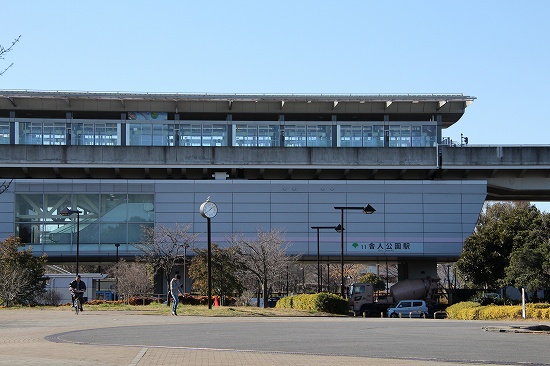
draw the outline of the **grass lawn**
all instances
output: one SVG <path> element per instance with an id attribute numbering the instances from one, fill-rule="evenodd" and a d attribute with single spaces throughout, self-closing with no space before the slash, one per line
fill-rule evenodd
<path id="1" fill-rule="evenodd" d="M 224 317 L 301 317 L 324 316 L 343 316 L 317 312 L 311 312 L 293 309 L 261 308 L 250 306 L 213 306 L 211 310 L 205 305 L 178 305 L 178 315 L 185 316 L 201 316 Z M 84 311 L 126 311 L 135 312 L 139 314 L 166 315 L 171 315 L 171 306 L 159 303 L 153 303 L 144 306 L 140 305 L 129 305 L 121 304 L 105 303 L 96 305 L 84 304 Z M 8 308 L 0 307 L 0 311 L 32 309 L 44 309 L 66 311 L 70 309 L 70 305 L 56 306 L 27 307 L 15 306 Z"/>

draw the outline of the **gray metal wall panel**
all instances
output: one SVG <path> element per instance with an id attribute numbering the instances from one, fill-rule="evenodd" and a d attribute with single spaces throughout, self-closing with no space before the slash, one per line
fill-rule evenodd
<path id="1" fill-rule="evenodd" d="M 282 213 L 271 213 L 271 219 L 272 225 L 276 225 L 282 223 L 288 224 L 293 223 L 302 223 L 307 226 L 308 224 L 308 220 L 307 216 L 302 213 L 294 213 L 288 212 Z"/>
<path id="2" fill-rule="evenodd" d="M 428 253 L 432 254 L 445 255 L 445 254 L 449 255 L 454 256 L 458 246 L 451 243 L 447 244 L 435 244 L 425 243 L 424 246 L 424 253 L 428 254 Z"/>
<path id="3" fill-rule="evenodd" d="M 450 223 L 430 222 L 424 222 L 424 232 L 427 233 L 463 233 L 462 223 Z"/>
<path id="4" fill-rule="evenodd" d="M 295 212 L 299 212 L 303 214 L 303 208 L 301 205 L 289 203 L 279 203 L 275 201 L 271 203 L 271 212 L 278 213 L 283 212 L 287 212 L 291 213 Z"/>
<path id="5" fill-rule="evenodd" d="M 155 193 L 155 202 L 159 203 L 168 204 L 172 203 L 173 204 L 177 203 L 178 204 L 195 204 L 195 198 L 193 193 L 184 192 L 176 194 L 170 193 L 164 192 L 166 193 Z"/>
<path id="6" fill-rule="evenodd" d="M 244 193 L 265 192 L 270 190 L 271 189 L 265 187 L 271 185 L 270 181 L 261 182 L 255 181 L 243 181 L 243 183 L 241 184 L 232 184 L 232 192 L 237 193 Z"/>
<path id="7" fill-rule="evenodd" d="M 164 224 L 173 223 L 188 224 L 192 224 L 194 219 L 194 213 L 174 212 L 164 212 L 162 213 L 156 213 L 155 216 L 156 222 Z"/>
<path id="8" fill-rule="evenodd" d="M 429 203 L 423 205 L 422 209 L 424 214 L 435 214 L 456 213 L 460 213 L 462 209 L 462 205 L 459 203 Z"/>
<path id="9" fill-rule="evenodd" d="M 233 214 L 233 221 L 242 222 L 247 222 L 253 224 L 257 224 L 269 225 L 270 219 L 270 213 L 268 212 L 260 213 L 262 212 L 249 213 L 251 212 L 245 212 L 241 213 L 235 212 Z M 257 226 L 263 226 L 259 225 Z"/>
<path id="10" fill-rule="evenodd" d="M 107 191 L 108 193 L 108 190 L 102 190 L 102 186 L 98 183 L 99 184 L 75 184 L 73 188 L 72 192 L 83 192 L 98 193 L 103 191 Z"/>
<path id="11" fill-rule="evenodd" d="M 436 193 L 424 194 L 423 200 L 424 204 L 428 204 L 432 203 L 439 204 L 443 203 L 446 204 L 458 204 L 462 203 L 461 194 L 456 194 L 449 192 L 445 193 Z M 452 187 L 456 189 L 458 187 Z"/>
<path id="12" fill-rule="evenodd" d="M 271 193 L 270 198 L 272 203 L 283 203 L 299 205 L 307 205 L 309 202 L 309 195 L 302 193 L 296 193 L 294 191 L 290 192 L 281 192 Z"/>
<path id="13" fill-rule="evenodd" d="M 476 194 L 463 194 L 462 197 L 462 203 L 465 204 L 472 203 L 470 204 L 475 204 L 477 208 L 477 206 L 480 200 L 485 200 L 486 194 L 487 193 L 478 194 L 480 193 Z"/>
<path id="14" fill-rule="evenodd" d="M 15 185 L 13 181 L 9 188 L 2 194 L 0 194 L 0 240 L 3 240 L 8 237 L 14 235 L 15 230 L 14 221 L 14 217 Z"/>
<path id="15" fill-rule="evenodd" d="M 385 204 L 383 207 L 383 211 L 386 214 L 396 213 L 403 214 L 409 214 L 414 215 L 423 214 L 425 205 L 411 204 Z M 378 213 L 378 208 L 377 211 Z"/>
<path id="16" fill-rule="evenodd" d="M 385 223 L 399 223 L 404 222 L 421 224 L 423 223 L 425 218 L 422 214 L 423 213 L 412 214 L 390 213 L 385 212 L 384 219 Z"/>
<path id="17" fill-rule="evenodd" d="M 326 192 L 315 193 L 311 193 L 308 195 L 301 195 L 304 196 L 303 200 L 307 199 L 310 202 L 316 204 L 324 204 L 333 205 L 343 201 L 337 199 L 338 196 L 345 197 L 345 193 L 334 193 L 330 191 L 324 191 Z"/>
<path id="18" fill-rule="evenodd" d="M 245 204 L 253 206 L 259 206 L 268 207 L 271 201 L 271 197 L 269 193 L 264 191 L 265 192 L 255 192 L 237 193 L 233 193 L 232 197 L 232 201 L 236 207 L 239 204 Z M 217 196 L 212 198 L 213 201 L 215 199 L 219 201 L 219 200 Z M 233 185 L 230 186 L 233 187 Z"/>
<path id="19" fill-rule="evenodd" d="M 245 213 L 270 213 L 270 208 L 269 201 L 265 202 L 257 201 L 255 202 L 252 200 L 247 203 L 245 202 L 239 201 L 239 203 L 234 203 L 232 206 L 232 211 L 234 214 Z M 224 207 L 218 205 L 219 210 Z"/>
<path id="20" fill-rule="evenodd" d="M 175 191 L 182 192 L 189 192 L 194 193 L 195 181 L 180 181 L 176 182 L 172 181 L 156 181 L 154 187 L 155 193 L 161 193 L 165 192 L 167 193 L 171 193 Z"/>
<path id="21" fill-rule="evenodd" d="M 385 226 L 385 232 L 395 233 L 404 232 L 415 232 L 420 233 L 424 232 L 423 227 L 422 225 L 418 225 L 417 223 L 407 223 L 401 222 L 403 223 L 386 223 Z"/>
<path id="22" fill-rule="evenodd" d="M 51 184 L 51 189 L 63 187 L 63 191 L 106 193 L 110 191 L 122 192 L 126 191 L 137 192 L 153 187 L 155 192 L 155 222 L 165 224 L 190 223 L 194 232 L 199 234 L 197 246 L 204 247 L 206 242 L 206 220 L 199 215 L 199 206 L 209 195 L 219 208 L 219 213 L 212 221 L 213 237 L 219 245 L 226 245 L 226 236 L 239 232 L 254 239 L 258 230 L 281 229 L 292 243 L 290 254 L 316 254 L 316 235 L 311 226 L 337 226 L 340 222 L 340 211 L 333 206 L 361 206 L 371 203 L 377 211 L 371 215 L 365 215 L 359 211 L 344 210 L 346 244 L 352 239 L 362 243 L 373 242 L 424 242 L 424 254 L 431 256 L 459 257 L 463 240 L 471 234 L 484 201 L 486 190 L 486 183 L 482 181 L 465 184 L 460 181 L 447 182 L 431 181 L 276 181 L 218 180 L 196 181 L 142 181 L 138 182 L 119 180 L 82 182 L 77 180 L 68 185 L 66 180 L 53 181 L 23 180 L 16 185 L 18 192 L 42 192 L 44 183 Z M 331 230 L 322 230 L 321 238 L 327 237 L 327 244 L 321 247 L 321 255 L 339 254 L 339 234 Z M 13 210 L 6 214 L 0 212 L 1 224 L 0 229 L 6 227 L 13 233 Z M 13 195 L 7 203 L 13 205 Z M 6 200 L 7 196 L 1 195 L 0 199 Z"/>
<path id="23" fill-rule="evenodd" d="M 452 223 L 462 222 L 464 218 L 464 216 L 459 213 L 441 213 L 437 214 L 425 213 L 423 216 L 424 220 L 428 222 Z"/>
<path id="24" fill-rule="evenodd" d="M 413 193 L 398 193 L 390 195 L 387 195 L 385 202 L 385 203 L 390 204 L 394 203 L 405 204 L 422 204 L 423 202 L 423 197 L 415 192 Z"/>

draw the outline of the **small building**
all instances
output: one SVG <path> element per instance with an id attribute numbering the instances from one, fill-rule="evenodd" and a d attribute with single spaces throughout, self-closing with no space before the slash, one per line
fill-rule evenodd
<path id="1" fill-rule="evenodd" d="M 75 274 L 64 270 L 56 266 L 47 266 L 45 275 L 48 279 L 46 287 L 46 291 L 51 291 L 57 293 L 59 296 L 59 304 L 70 303 L 71 301 L 71 295 L 69 289 L 70 283 L 74 280 L 76 276 Z M 83 296 L 86 301 L 96 299 L 96 293 L 100 287 L 101 280 L 106 278 L 108 274 L 96 273 L 80 273 L 81 279 L 86 285 L 86 291 Z"/>

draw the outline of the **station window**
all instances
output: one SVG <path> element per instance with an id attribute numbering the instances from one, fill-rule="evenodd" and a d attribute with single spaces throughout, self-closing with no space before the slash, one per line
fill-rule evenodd
<path id="1" fill-rule="evenodd" d="M 9 122 L 0 122 L 0 144 L 9 144 L 10 142 L 10 126 Z"/>
<path id="2" fill-rule="evenodd" d="M 76 194 L 52 193 L 50 194 L 16 194 L 15 201 L 15 221 L 16 235 L 20 237 L 24 244 L 66 245 L 75 243 L 75 235 L 79 226 L 79 244 L 96 246 L 100 244 L 125 243 L 132 243 L 140 240 L 142 227 L 154 225 L 154 194 Z M 61 216 L 60 211 L 66 207 L 80 211 L 78 223 L 76 215 L 72 217 Z"/>

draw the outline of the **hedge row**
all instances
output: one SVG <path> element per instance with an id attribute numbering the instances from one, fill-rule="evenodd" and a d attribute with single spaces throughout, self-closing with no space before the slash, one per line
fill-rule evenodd
<path id="1" fill-rule="evenodd" d="M 447 307 L 446 311 L 449 319 L 472 320 L 492 320 L 515 319 L 522 319 L 522 305 L 492 305 L 482 306 L 476 302 L 461 302 Z M 550 319 L 550 304 L 546 303 L 528 303 L 526 306 L 526 318 L 531 319 L 535 319 L 546 320 Z"/>
<path id="2" fill-rule="evenodd" d="M 207 296 L 201 296 L 187 295 L 184 296 L 180 295 L 178 297 L 180 304 L 187 305 L 208 305 Z M 152 303 L 158 303 L 166 301 L 160 298 L 152 297 L 144 297 L 137 296 L 128 298 L 128 305 L 148 305 Z M 113 301 L 105 300 L 91 300 L 86 303 L 90 305 L 109 304 L 127 304 L 124 300 Z M 225 301 L 227 306 L 232 306 L 236 303 L 236 299 L 233 297 L 226 297 Z"/>
<path id="3" fill-rule="evenodd" d="M 317 294 L 303 294 L 285 297 L 277 301 L 276 308 L 289 308 L 317 312 L 324 312 L 336 314 L 347 314 L 349 311 L 349 307 L 347 301 L 340 296 L 328 293 L 319 293 Z"/>

